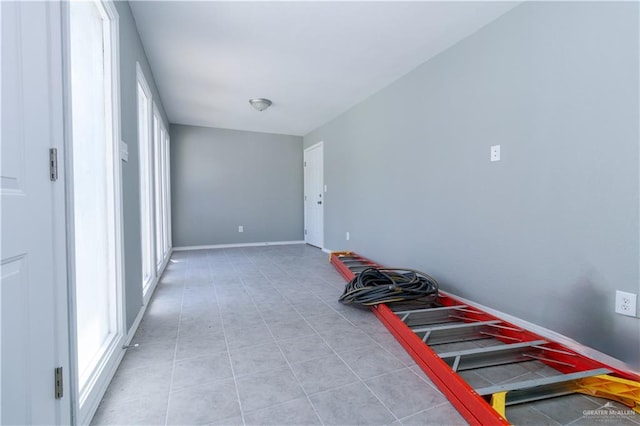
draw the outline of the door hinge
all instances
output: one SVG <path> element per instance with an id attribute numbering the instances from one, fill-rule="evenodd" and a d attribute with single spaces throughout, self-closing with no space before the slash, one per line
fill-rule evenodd
<path id="1" fill-rule="evenodd" d="M 50 180 L 53 181 L 57 181 L 58 177 L 57 151 L 57 148 L 50 148 L 49 151 L 49 162 Z"/>
<path id="2" fill-rule="evenodd" d="M 307 166 L 307 162 L 305 160 L 304 165 L 305 168 Z"/>
<path id="3" fill-rule="evenodd" d="M 304 233 L 306 235 L 307 235 L 307 231 L 305 228 Z"/>
<path id="4" fill-rule="evenodd" d="M 58 399 L 62 399 L 63 397 L 63 367 L 58 367 L 54 369 L 55 391 L 55 398 Z"/>

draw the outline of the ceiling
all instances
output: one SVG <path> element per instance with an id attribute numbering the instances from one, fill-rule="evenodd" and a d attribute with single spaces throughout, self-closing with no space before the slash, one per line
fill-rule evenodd
<path id="1" fill-rule="evenodd" d="M 518 2 L 446 1 L 405 2 L 391 1 L 365 2 L 312 2 L 308 1 L 288 2 L 275 1 L 239 2 L 132 1 L 130 5 L 170 123 L 296 135 L 304 135 L 332 119 L 514 7 Z M 273 106 L 262 113 L 249 106 L 248 99 L 265 96 L 273 101 Z"/>

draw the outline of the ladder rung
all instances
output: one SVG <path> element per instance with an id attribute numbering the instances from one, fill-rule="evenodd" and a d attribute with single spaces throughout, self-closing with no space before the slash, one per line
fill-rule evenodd
<path id="1" fill-rule="evenodd" d="M 439 354 L 440 358 L 453 365 L 453 371 L 461 371 L 505 364 L 531 360 L 525 357 L 526 349 L 540 351 L 535 346 L 549 343 L 543 340 L 537 340 L 528 342 L 491 346 L 450 352 Z"/>
<path id="2" fill-rule="evenodd" d="M 601 369 L 596 369 L 574 373 L 560 375 L 518 382 L 509 383 L 482 388 L 475 391 L 480 395 L 485 396 L 500 392 L 513 392 L 517 390 L 520 392 L 525 392 L 526 390 L 545 386 L 571 382 L 575 380 L 610 373 L 611 371 L 602 367 Z M 507 394 L 507 405 L 509 405 L 509 394 Z"/>
<path id="3" fill-rule="evenodd" d="M 457 322 L 453 324 L 439 325 L 428 327 L 421 327 L 413 329 L 414 332 L 428 332 L 441 331 L 461 329 L 496 324 L 502 322 L 499 320 L 490 320 L 492 321 L 487 321 L 465 322 L 463 323 Z"/>
<path id="4" fill-rule="evenodd" d="M 422 327 L 412 328 L 413 333 L 424 333 L 422 340 L 431 345 L 481 339 L 486 338 L 480 335 L 480 330 L 487 327 L 502 322 L 499 320 L 492 320 L 490 321 L 473 322 L 463 323 L 459 322 L 449 323 L 427 327 Z"/>
<path id="5" fill-rule="evenodd" d="M 362 266 L 347 266 L 349 270 L 350 270 L 353 272 L 361 272 L 365 270 L 375 266 L 376 265 L 364 265 Z"/>
<path id="6" fill-rule="evenodd" d="M 467 306 L 463 305 L 456 305 L 458 306 L 438 307 L 410 310 L 405 310 L 393 312 L 400 317 L 402 321 L 410 327 L 426 326 L 434 324 L 445 323 L 450 323 L 453 312 L 461 312 Z"/>
<path id="7" fill-rule="evenodd" d="M 463 309 L 469 307 L 465 305 L 457 305 L 455 306 L 451 306 L 431 308 L 417 309 L 410 310 L 394 311 L 396 315 L 400 316 L 404 314 L 409 314 L 409 315 L 417 313 L 425 312 L 446 311 Z"/>

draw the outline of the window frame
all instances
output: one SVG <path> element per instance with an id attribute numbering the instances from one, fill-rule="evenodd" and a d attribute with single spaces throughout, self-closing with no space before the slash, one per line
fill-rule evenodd
<path id="1" fill-rule="evenodd" d="M 122 187 L 122 165 L 120 159 L 121 123 L 120 100 L 120 83 L 119 16 L 112 0 L 92 0 L 103 19 L 103 57 L 105 100 L 105 138 L 108 142 L 106 157 L 109 173 L 107 184 L 109 209 L 113 213 L 107 215 L 107 226 L 113 232 L 108 236 L 109 255 L 113 264 L 112 279 L 115 288 L 107 303 L 114 305 L 113 317 L 110 321 L 111 337 L 104 345 L 91 373 L 87 375 L 82 386 L 80 384 L 80 374 L 78 366 L 78 327 L 76 290 L 77 286 L 76 276 L 74 194 L 72 104 L 71 45 L 71 6 L 68 2 L 61 5 L 63 24 L 63 52 L 65 136 L 65 161 L 70 167 L 65 168 L 65 191 L 68 195 L 66 218 L 68 224 L 67 233 L 68 271 L 69 291 L 68 296 L 69 308 L 70 367 L 72 416 L 78 424 L 89 423 L 97 408 L 113 374 L 118 366 L 122 346 L 126 338 L 126 329 L 124 279 L 124 253 Z"/>
<path id="2" fill-rule="evenodd" d="M 151 294 L 151 290 L 157 277 L 157 270 L 154 263 L 155 253 L 154 197 L 153 182 L 154 178 L 153 171 L 153 142 L 154 134 L 153 111 L 153 95 L 138 61 L 136 67 L 136 87 L 138 122 L 139 175 L 140 183 L 140 219 L 142 278 L 142 290 L 143 298 L 146 304 Z M 140 115 L 145 114 L 144 121 Z"/>

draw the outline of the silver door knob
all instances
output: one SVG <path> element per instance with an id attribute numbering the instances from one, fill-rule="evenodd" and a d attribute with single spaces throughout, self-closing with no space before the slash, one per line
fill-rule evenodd
<path id="1" fill-rule="evenodd" d="M 322 204 L 322 201 L 318 201 L 317 204 Z"/>

